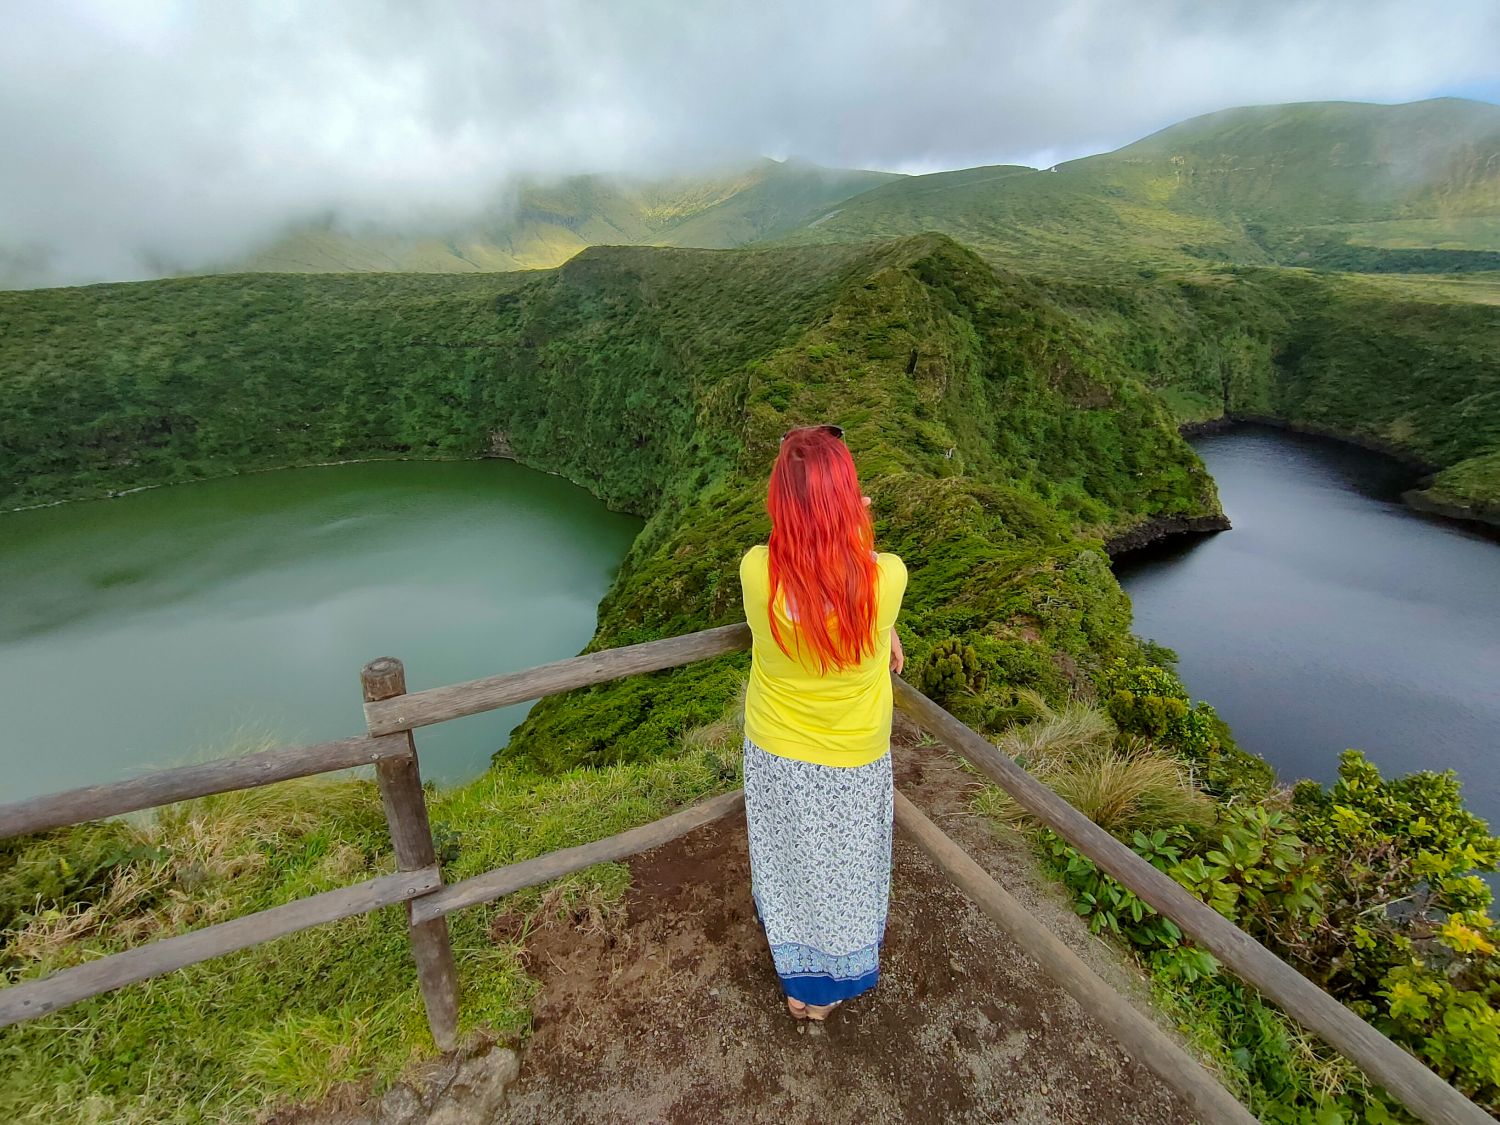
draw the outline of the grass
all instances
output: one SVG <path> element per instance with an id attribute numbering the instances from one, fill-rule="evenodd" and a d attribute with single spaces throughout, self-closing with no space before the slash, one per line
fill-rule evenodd
<path id="1" fill-rule="evenodd" d="M 1262 1001 L 1254 989 L 1221 973 L 1186 984 L 1176 979 L 1157 977 L 1151 980 L 1152 1003 L 1202 1059 L 1206 1059 L 1219 1079 L 1262 1122 L 1347 1122 L 1336 1105 L 1342 1095 L 1353 1093 L 1357 1104 L 1370 1098 L 1369 1082 L 1354 1064 L 1326 1047 L 1280 1011 Z"/>
<path id="2" fill-rule="evenodd" d="M 1208 825 L 1214 819 L 1214 805 L 1194 784 L 1188 769 L 1179 758 L 1140 739 L 1120 736 L 1107 714 L 1095 706 L 1074 700 L 1054 709 L 1036 692 L 1024 692 L 1024 704 L 1036 713 L 1034 720 L 1014 726 L 1000 736 L 997 745 L 1043 783 L 1103 829 L 1121 837 L 1134 831 L 1181 825 Z M 986 787 L 977 799 L 977 808 L 984 814 L 1014 825 L 1032 823 L 1030 815 L 1002 790 Z"/>
<path id="3" fill-rule="evenodd" d="M 1487 514 L 1493 521 L 1500 521 L 1500 449 L 1492 453 L 1462 461 L 1438 474 L 1423 494 L 1425 498 L 1439 505 Z"/>
<path id="4" fill-rule="evenodd" d="M 271 1104 L 317 1098 L 342 1081 L 390 1082 L 408 1061 L 432 1052 L 400 910 L 388 909 L 318 928 L 129 987 L 0 1032 L 0 1119 L 17 1122 L 149 1122 L 246 1121 Z M 75 901 L 37 907 L 5 933 L 0 955 L 8 984 L 160 937 L 387 873 L 393 866 L 378 795 L 368 780 L 300 781 L 168 807 L 155 820 L 125 828 L 145 854 L 115 867 L 103 885 Z M 634 827 L 737 783 L 738 754 L 698 741 L 695 748 L 658 761 L 544 776 L 515 769 L 494 770 L 470 785 L 429 794 L 429 806 L 448 881 Z M 517 958 L 518 939 L 492 940 L 487 923 L 502 910 L 521 915 L 524 929 L 544 913 L 613 910 L 629 879 L 622 864 L 606 864 L 494 905 L 469 909 L 450 918 L 460 976 L 462 1033 L 517 1035 L 526 1029 L 535 985 Z M 67 845 L 54 839 L 48 851 L 66 863 Z"/>

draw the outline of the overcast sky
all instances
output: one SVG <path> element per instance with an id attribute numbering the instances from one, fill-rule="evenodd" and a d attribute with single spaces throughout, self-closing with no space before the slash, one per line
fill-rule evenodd
<path id="1" fill-rule="evenodd" d="M 295 220 L 334 209 L 348 218 L 406 222 L 483 205 L 507 178 L 604 170 L 646 174 L 719 165 L 760 155 L 799 156 L 825 164 L 916 171 L 1015 161 L 1039 165 L 1114 147 L 1187 116 L 1236 105 L 1319 99 L 1402 101 L 1452 93 L 1500 101 L 1500 0 L 849 0 L 559 0 L 252 0 L 0 0 L 0 249 L 48 252 L 54 281 L 146 277 L 155 258 L 186 267 L 233 259 Z"/>

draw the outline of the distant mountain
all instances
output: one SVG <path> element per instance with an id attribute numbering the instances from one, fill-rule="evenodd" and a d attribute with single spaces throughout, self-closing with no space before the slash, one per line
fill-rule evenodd
<path id="1" fill-rule="evenodd" d="M 380 226 L 348 228 L 331 221 L 294 230 L 248 259 L 223 271 L 320 272 L 404 271 L 447 272 L 508 271 L 556 266 L 591 244 L 640 244 L 724 248 L 776 237 L 804 226 L 847 198 L 899 177 L 891 173 L 823 168 L 806 162 L 766 160 L 722 176 L 644 182 L 585 175 L 550 184 L 529 183 L 491 212 L 458 222 L 440 231 L 420 233 Z"/>
<path id="2" fill-rule="evenodd" d="M 1183 122 L 1108 154 L 1071 161 L 1044 172 L 1006 166 L 909 178 L 868 191 L 792 237 L 801 241 L 844 241 L 940 230 L 1005 264 L 1074 266 L 1085 262 L 1178 267 L 1206 261 L 1304 265 L 1351 270 L 1436 272 L 1461 269 L 1500 269 L 1500 106 L 1454 98 L 1391 106 L 1350 103 L 1315 103 L 1227 110 Z"/>

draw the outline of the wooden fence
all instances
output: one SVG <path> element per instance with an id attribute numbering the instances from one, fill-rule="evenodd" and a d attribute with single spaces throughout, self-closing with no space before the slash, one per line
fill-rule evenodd
<path id="1" fill-rule="evenodd" d="M 458 983 L 445 915 L 591 866 L 654 848 L 742 808 L 742 792 L 723 794 L 616 836 L 510 865 L 446 886 L 435 857 L 412 732 L 416 728 L 635 674 L 661 670 L 749 648 L 749 627 L 741 624 L 595 653 L 509 674 L 408 694 L 400 661 L 382 657 L 362 670 L 367 736 L 159 771 L 130 780 L 0 805 L 0 840 L 189 799 L 362 765 L 374 765 L 397 862 L 397 873 L 224 922 L 0 989 L 0 1027 L 45 1014 L 75 1001 L 333 920 L 400 903 L 405 907 L 420 987 L 435 1043 L 444 1050 L 457 1046 Z M 1014 800 L 1150 905 L 1284 1011 L 1340 1051 L 1422 1120 L 1439 1125 L 1479 1125 L 1492 1119 L 1412 1056 L 1042 785 L 976 732 L 900 679 L 893 677 L 896 707 L 1008 792 Z M 1184 1098 L 1204 1121 L 1253 1121 L 1212 1076 L 1033 918 L 948 837 L 898 793 L 896 824 L 1090 1014 Z"/>

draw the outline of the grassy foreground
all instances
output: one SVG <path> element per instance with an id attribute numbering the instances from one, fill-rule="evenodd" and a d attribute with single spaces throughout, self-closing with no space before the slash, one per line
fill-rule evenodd
<path id="1" fill-rule="evenodd" d="M 390 908 L 318 928 L 114 992 L 0 1033 L 0 1119 L 10 1122 L 136 1122 L 248 1120 L 275 1103 L 316 1098 L 341 1081 L 390 1081 L 413 1058 L 432 1051 L 401 910 Z M 350 780 L 292 783 L 171 806 L 149 822 L 39 837 L 0 852 L 0 907 L 8 930 L 0 956 L 7 977 L 36 975 L 164 936 L 394 871 L 379 796 L 372 781 Z M 545 776 L 515 769 L 492 771 L 470 785 L 428 794 L 447 881 L 625 830 L 737 783 L 737 746 L 717 742 L 651 762 Z M 449 920 L 461 979 L 461 1031 L 509 1036 L 526 1029 L 535 985 L 516 956 L 529 924 L 540 912 L 598 913 L 612 909 L 629 877 L 622 864 L 606 864 L 491 906 L 461 911 Z M 487 927 L 502 912 L 522 921 L 497 940 Z M 57 895 L 38 910 L 34 897 L 40 887 Z"/>

